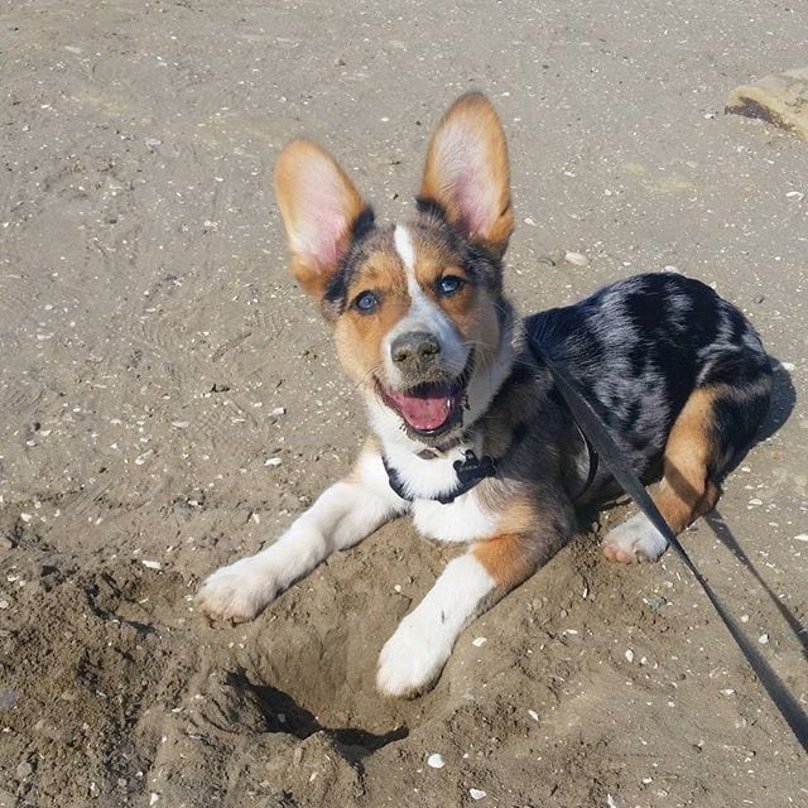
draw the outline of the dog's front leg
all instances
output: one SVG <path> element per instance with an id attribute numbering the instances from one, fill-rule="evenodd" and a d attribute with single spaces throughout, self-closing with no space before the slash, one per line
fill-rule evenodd
<path id="1" fill-rule="evenodd" d="M 380 526 L 409 508 L 409 503 L 401 499 L 390 489 L 380 456 L 376 451 L 366 450 L 360 457 L 351 475 L 327 489 L 307 511 L 301 515 L 277 541 L 256 554 L 219 569 L 204 581 L 196 597 L 196 605 L 203 612 L 216 619 L 241 622 L 253 619 L 286 588 L 309 572 L 335 550 L 348 548 L 363 539 Z"/>
<path id="2" fill-rule="evenodd" d="M 403 619 L 396 631 L 382 649 L 377 676 L 377 688 L 386 695 L 400 697 L 414 696 L 428 688 L 440 674 L 460 633 L 471 621 L 527 578 L 564 543 L 563 537 L 536 539 L 535 535 L 517 534 L 504 534 L 476 544 L 464 555 L 450 561 L 432 589 L 415 609 Z"/>

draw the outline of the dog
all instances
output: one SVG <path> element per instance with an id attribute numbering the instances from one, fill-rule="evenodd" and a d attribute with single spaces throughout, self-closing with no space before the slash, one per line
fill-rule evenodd
<path id="1" fill-rule="evenodd" d="M 433 539 L 467 546 L 466 552 L 450 561 L 426 597 L 405 617 L 380 652 L 376 680 L 379 691 L 393 697 L 413 697 L 436 683 L 460 633 L 472 620 L 533 574 L 576 534 L 576 508 L 615 494 L 615 483 L 578 428 L 534 346 L 565 368 L 585 393 L 637 473 L 647 481 L 662 471 L 654 501 L 676 534 L 715 506 L 723 477 L 750 444 L 768 408 L 773 374 L 759 337 L 742 313 L 701 282 L 670 273 L 646 274 L 615 282 L 576 304 L 520 319 L 503 291 L 503 257 L 514 227 L 506 139 L 496 111 L 484 94 L 472 93 L 461 96 L 444 115 L 430 140 L 415 217 L 407 223 L 381 226 L 335 159 L 314 143 L 298 139 L 285 146 L 276 164 L 275 189 L 297 283 L 316 301 L 333 329 L 337 355 L 348 376 L 355 381 L 366 404 L 370 433 L 350 474 L 326 490 L 277 541 L 256 554 L 219 569 L 204 581 L 196 598 L 198 608 L 212 618 L 232 622 L 252 620 L 281 593 L 335 551 L 351 547 L 393 518 L 410 513 L 419 532 Z M 666 540 L 639 512 L 605 535 L 602 552 L 614 562 L 656 560 L 666 548 Z"/>

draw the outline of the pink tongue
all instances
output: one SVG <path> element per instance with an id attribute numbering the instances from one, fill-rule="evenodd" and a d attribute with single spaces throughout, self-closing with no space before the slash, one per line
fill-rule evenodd
<path id="1" fill-rule="evenodd" d="M 424 395 L 414 395 L 396 392 L 387 393 L 399 412 L 414 429 L 421 431 L 430 431 L 443 425 L 449 418 L 453 410 L 454 402 L 448 391 L 444 388 Z"/>

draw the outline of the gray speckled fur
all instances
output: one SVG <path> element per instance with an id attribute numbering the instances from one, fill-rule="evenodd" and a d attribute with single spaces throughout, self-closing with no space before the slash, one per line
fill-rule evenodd
<path id="1" fill-rule="evenodd" d="M 588 396 L 619 446 L 626 452 L 638 474 L 647 475 L 660 461 L 672 424 L 693 390 L 702 385 L 721 386 L 721 398 L 733 423 L 721 423 L 718 438 L 730 460 L 747 446 L 768 407 L 772 373 L 759 337 L 742 313 L 701 282 L 670 273 L 640 275 L 607 286 L 575 305 L 533 315 L 525 320 L 526 331 L 552 359 L 563 364 Z M 608 471 L 600 469 L 588 497 L 596 497 L 611 482 Z M 725 468 L 709 470 L 719 478 Z"/>

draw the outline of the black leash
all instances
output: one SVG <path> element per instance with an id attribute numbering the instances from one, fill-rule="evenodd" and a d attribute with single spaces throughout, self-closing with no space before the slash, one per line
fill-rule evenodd
<path id="1" fill-rule="evenodd" d="M 601 420 L 573 380 L 565 370 L 541 352 L 536 340 L 529 335 L 528 345 L 535 359 L 548 367 L 581 432 L 592 444 L 616 480 L 673 548 L 698 582 L 721 618 L 749 664 L 804 750 L 808 753 L 808 717 L 798 701 L 787 689 L 759 651 L 742 631 L 737 623 L 696 567 L 654 503 L 627 460 L 606 430 Z"/>

